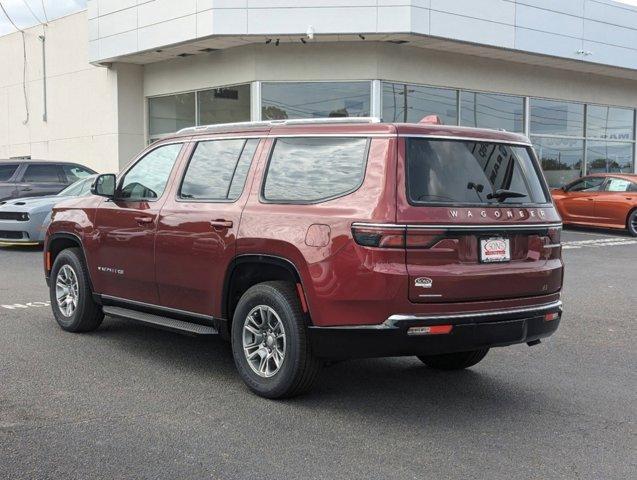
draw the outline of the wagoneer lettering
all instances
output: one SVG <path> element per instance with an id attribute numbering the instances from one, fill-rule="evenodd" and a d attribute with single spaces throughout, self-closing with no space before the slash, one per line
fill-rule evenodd
<path id="1" fill-rule="evenodd" d="M 527 137 L 511 133 L 427 124 L 389 124 L 365 117 L 218 125 L 188 129 L 150 145 L 120 175 L 98 175 L 90 196 L 61 202 L 55 207 L 45 240 L 44 261 L 54 317 L 63 330 L 82 332 L 97 329 L 106 314 L 170 330 L 199 335 L 218 334 L 230 342 L 237 372 L 252 391 L 269 398 L 290 397 L 308 390 L 326 359 L 415 355 L 429 367 L 446 370 L 467 368 L 479 362 L 491 348 L 520 343 L 534 345 L 557 330 L 561 313 L 562 262 L 560 242 L 561 224 Z"/>

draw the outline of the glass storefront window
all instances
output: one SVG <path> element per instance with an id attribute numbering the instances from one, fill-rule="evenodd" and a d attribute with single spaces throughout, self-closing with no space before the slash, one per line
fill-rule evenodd
<path id="1" fill-rule="evenodd" d="M 299 82 L 263 83 L 261 92 L 262 100 L 262 120 L 297 118 L 356 117 L 370 116 L 371 94 L 371 82 Z"/>
<path id="2" fill-rule="evenodd" d="M 634 143 L 598 141 L 588 140 L 586 148 L 587 170 L 587 174 L 598 173 L 633 173 L 633 159 Z"/>
<path id="3" fill-rule="evenodd" d="M 552 135 L 584 137 L 584 105 L 572 102 L 565 102 L 533 98 L 530 101 L 530 135 Z"/>
<path id="4" fill-rule="evenodd" d="M 444 124 L 457 125 L 457 91 L 455 90 L 414 85 L 382 82 L 382 119 L 387 122 L 404 122 L 417 123 L 424 117 L 428 115 L 438 115 Z"/>
<path id="5" fill-rule="evenodd" d="M 195 92 L 158 97 L 153 97 L 148 99 L 149 113 L 149 133 L 151 137 L 162 134 L 175 132 L 182 128 L 194 126 L 196 121 L 195 116 Z"/>
<path id="6" fill-rule="evenodd" d="M 545 137 L 537 137 L 533 136 L 531 139 L 537 155 L 540 161 L 547 181 L 550 187 L 559 187 L 581 176 L 584 156 L 584 141 L 580 139 L 557 138 Z"/>
<path id="7" fill-rule="evenodd" d="M 197 92 L 198 116 L 197 125 L 208 125 L 220 123 L 230 123 L 235 122 L 250 121 L 250 84 L 239 85 L 217 88 Z"/>
<path id="8" fill-rule="evenodd" d="M 587 122 L 586 127 L 587 133 L 587 137 L 592 137 L 613 140 L 632 140 L 634 129 L 634 110 L 630 109 L 593 105 L 587 106 Z"/>
<path id="9" fill-rule="evenodd" d="M 472 127 L 496 129 L 502 129 L 513 132 L 524 132 L 524 101 L 523 97 L 462 91 L 460 95 L 461 107 L 461 125 Z"/>

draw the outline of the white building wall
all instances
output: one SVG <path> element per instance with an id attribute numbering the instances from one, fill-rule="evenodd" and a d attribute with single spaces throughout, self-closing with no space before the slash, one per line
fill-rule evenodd
<path id="1" fill-rule="evenodd" d="M 86 38 L 88 25 L 85 11 L 50 22 L 47 27 L 39 26 L 25 30 L 24 37 L 26 45 L 26 73 L 23 77 L 23 57 L 22 34 L 18 32 L 0 37 L 0 157 L 30 156 L 35 159 L 70 161 L 78 162 L 100 171 L 117 171 L 122 157 L 129 157 L 143 145 L 143 121 L 138 120 L 139 127 L 129 126 L 122 130 L 118 107 L 132 105 L 129 93 L 127 103 L 118 98 L 118 87 L 123 83 L 118 68 L 95 67 L 89 63 Z M 47 120 L 43 120 L 44 106 L 42 49 L 41 35 L 46 37 Z M 143 115 L 143 98 L 141 94 L 141 67 L 129 66 L 138 69 L 138 118 Z M 22 89 L 26 87 L 26 103 Z"/>
<path id="2" fill-rule="evenodd" d="M 366 80 L 379 79 L 490 92 L 506 93 L 621 106 L 637 107 L 637 92 L 635 81 L 524 64 L 413 47 L 378 42 L 376 43 L 281 45 L 277 47 L 265 45 L 249 45 L 196 56 L 144 65 L 144 97 L 159 95 L 253 81 L 310 80 Z"/>

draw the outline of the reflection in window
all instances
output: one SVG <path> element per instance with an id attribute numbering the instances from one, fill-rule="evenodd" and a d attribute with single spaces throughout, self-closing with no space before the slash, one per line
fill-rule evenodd
<path id="1" fill-rule="evenodd" d="M 632 140 L 634 128 L 634 110 L 630 109 L 609 107 L 605 106 L 589 105 L 587 108 L 587 122 L 586 127 L 587 133 L 587 137 L 593 137 L 614 140 Z"/>
<path id="2" fill-rule="evenodd" d="M 233 139 L 199 142 L 186 170 L 180 192 L 181 198 L 203 200 L 233 200 L 239 197 L 242 191 L 251 160 L 259 140 L 253 139 L 247 141 L 243 139 Z"/>
<path id="3" fill-rule="evenodd" d="M 557 135 L 582 137 L 584 132 L 584 105 L 572 102 L 564 102 L 532 98 L 530 101 L 530 133 L 534 135 Z"/>
<path id="4" fill-rule="evenodd" d="M 424 117 L 428 115 L 438 115 L 444 124 L 457 125 L 457 90 L 419 86 L 410 84 L 384 83 L 382 90 L 383 120 L 387 122 L 404 122 L 417 123 Z"/>
<path id="5" fill-rule="evenodd" d="M 367 139 L 363 138 L 279 138 L 276 142 L 267 171 L 264 190 L 264 196 L 266 200 L 301 203 L 324 200 L 344 194 L 357 188 L 363 180 L 366 162 L 366 149 Z"/>
<path id="6" fill-rule="evenodd" d="M 461 105 L 461 125 L 472 127 L 495 129 L 502 129 L 514 132 L 524 132 L 524 98 L 515 96 L 491 94 L 464 91 L 460 93 Z"/>
<path id="7" fill-rule="evenodd" d="M 634 144 L 630 143 L 595 141 L 587 141 L 586 153 L 587 163 L 587 174 L 598 173 L 633 173 L 633 156 Z"/>
<path id="8" fill-rule="evenodd" d="M 195 125 L 195 92 L 188 93 L 149 98 L 149 132 L 151 136 L 175 132 L 182 128 L 190 127 Z"/>
<path id="9" fill-rule="evenodd" d="M 167 144 L 159 147 L 151 151 L 135 164 L 126 174 L 121 184 L 119 197 L 131 201 L 150 200 L 159 198 L 163 193 L 171 171 L 175 161 L 182 147 L 182 144 Z"/>
<path id="10" fill-rule="evenodd" d="M 246 84 L 220 88 L 216 88 L 197 92 L 198 112 L 198 125 L 208 125 L 222 123 L 228 123 L 246 121 L 250 121 L 250 85 Z"/>
<path id="11" fill-rule="evenodd" d="M 582 171 L 584 150 L 583 144 L 583 140 L 560 138 L 535 137 L 531 137 L 537 155 L 541 162 L 542 168 L 549 186 L 554 187 L 558 187 L 570 182 L 580 176 Z"/>
<path id="12" fill-rule="evenodd" d="M 370 108 L 371 86 L 370 82 L 306 82 L 302 83 L 262 83 L 262 120 L 298 118 L 353 117 L 362 117 L 370 115 Z"/>

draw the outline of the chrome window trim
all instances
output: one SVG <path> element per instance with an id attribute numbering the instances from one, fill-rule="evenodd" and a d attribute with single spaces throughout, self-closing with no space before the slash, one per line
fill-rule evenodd
<path id="1" fill-rule="evenodd" d="M 509 145 L 517 145 L 521 146 L 532 147 L 532 143 L 523 141 L 522 141 L 488 138 L 482 138 L 466 136 L 443 135 L 429 134 L 410 134 L 402 133 L 397 136 L 403 138 L 414 138 L 437 139 L 441 139 L 461 141 L 468 141 L 484 143 L 493 143 Z M 473 128 L 471 127 L 461 127 L 464 128 Z"/>

